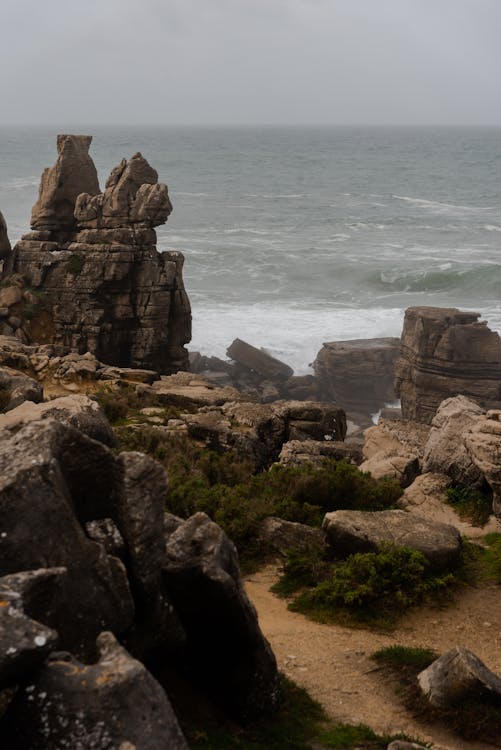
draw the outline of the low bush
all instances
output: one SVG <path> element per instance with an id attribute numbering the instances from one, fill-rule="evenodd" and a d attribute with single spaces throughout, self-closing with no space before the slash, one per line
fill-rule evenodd
<path id="1" fill-rule="evenodd" d="M 483 558 L 486 571 L 488 577 L 496 581 L 496 583 L 501 584 L 501 534 L 497 533 L 492 533 L 487 535 L 484 539 L 488 546 L 484 553 Z"/>
<path id="2" fill-rule="evenodd" d="M 492 512 L 492 493 L 482 492 L 478 490 L 462 486 L 448 487 L 447 494 L 448 502 L 456 511 L 460 517 L 471 522 L 474 525 L 482 527 L 487 523 Z"/>
<path id="3" fill-rule="evenodd" d="M 428 667 L 432 662 L 438 658 L 439 654 L 429 648 L 409 647 L 399 645 L 395 645 L 378 650 L 370 657 L 380 664 L 386 665 L 396 669 L 403 667 L 410 667 L 414 670 L 422 671 Z"/>
<path id="4" fill-rule="evenodd" d="M 425 597 L 445 592 L 455 580 L 452 574 L 438 576 L 431 574 L 429 563 L 419 551 L 384 543 L 378 552 L 352 554 L 345 561 L 333 563 L 325 569 L 323 578 L 315 580 L 314 573 L 310 568 L 313 586 L 299 593 L 288 606 L 292 609 L 324 621 L 341 620 L 357 623 L 368 623 L 382 627 L 390 627 L 404 610 L 422 602 Z M 306 573 L 301 570 L 301 579 L 306 581 Z M 288 586 L 291 591 L 292 583 L 289 579 Z"/>

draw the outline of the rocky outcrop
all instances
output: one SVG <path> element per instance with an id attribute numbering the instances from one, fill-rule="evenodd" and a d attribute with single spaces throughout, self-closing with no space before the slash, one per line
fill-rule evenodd
<path id="1" fill-rule="evenodd" d="M 30 401 L 37 403 L 43 400 L 43 388 L 39 382 L 19 371 L 6 367 L 0 367 L 0 411 L 6 412 L 14 409 L 26 401 Z"/>
<path id="2" fill-rule="evenodd" d="M 288 521 L 274 517 L 267 517 L 261 524 L 259 530 L 259 540 L 262 545 L 264 550 L 268 550 L 272 554 L 278 554 L 285 557 L 291 549 L 310 549 L 313 547 L 322 547 L 324 539 L 322 531 L 318 528 L 301 523 Z"/>
<path id="3" fill-rule="evenodd" d="M 7 225 L 5 219 L 0 211 L 0 260 L 5 259 L 9 254 L 11 250 L 11 247 L 7 231 Z"/>
<path id="4" fill-rule="evenodd" d="M 273 357 L 264 351 L 248 344 L 240 339 L 235 339 L 227 350 L 227 356 L 236 362 L 242 364 L 247 368 L 258 373 L 269 380 L 286 380 L 293 375 L 293 370 L 289 366 Z"/>
<path id="5" fill-rule="evenodd" d="M 83 748 L 137 750 L 188 750 L 188 746 L 183 736 L 168 698 L 160 685 L 141 663 L 131 657 L 117 642 L 111 633 L 103 632 L 97 642 L 100 657 L 96 664 L 83 664 L 68 653 L 55 652 L 33 678 L 17 692 L 4 720 L 2 735 L 11 750 L 54 750 L 58 748 Z"/>
<path id="6" fill-rule="evenodd" d="M 158 182 L 158 175 L 140 154 L 135 154 L 127 163 L 124 159 L 107 180 L 105 192 L 100 194 L 94 166 L 87 152 L 91 139 L 83 136 L 58 136 L 59 157 L 54 167 L 45 171 L 41 182 L 39 199 L 33 210 L 32 226 L 35 231 L 24 236 L 15 246 L 6 263 L 3 281 L 22 278 L 26 286 L 9 305 L 6 333 L 15 333 L 21 340 L 66 346 L 81 354 L 89 352 L 103 362 L 123 367 L 146 368 L 168 373 L 188 368 L 188 355 L 184 346 L 191 338 L 191 310 L 182 279 L 183 256 L 176 252 L 157 253 L 154 226 L 165 222 L 172 208 L 166 186 Z"/>
<path id="7" fill-rule="evenodd" d="M 500 383 L 501 377 L 501 339 L 498 334 L 490 330 L 485 322 L 479 322 L 480 313 L 461 311 L 455 308 L 413 307 L 406 311 L 401 341 L 401 353 L 396 365 L 395 391 L 401 401 L 403 418 L 430 424 L 440 403 L 447 398 L 462 394 L 485 406 L 497 404 L 501 397 Z"/>
<path id="8" fill-rule="evenodd" d="M 256 611 L 245 593 L 240 576 L 236 549 L 220 528 L 203 513 L 198 513 L 179 525 L 167 539 L 166 558 L 162 573 L 187 635 L 185 650 L 183 657 L 184 668 L 196 678 L 199 684 L 215 696 L 224 707 L 240 720 L 249 721 L 274 711 L 278 704 L 280 692 L 275 658 L 271 648 L 259 629 Z"/>
<path id="9" fill-rule="evenodd" d="M 80 193 L 89 193 L 96 196 L 99 192 L 99 186 L 96 168 L 88 152 L 92 140 L 92 136 L 80 135 L 65 135 L 57 135 L 57 144 L 58 158 L 53 166 L 44 170 L 41 179 L 38 199 L 32 210 L 31 225 L 34 230 L 70 231 L 76 228 L 74 213 L 76 199 Z"/>
<path id="10" fill-rule="evenodd" d="M 400 482 L 401 486 L 406 487 L 414 480 L 420 470 L 420 464 L 429 430 L 426 426 L 394 419 L 380 419 L 378 424 L 366 430 L 363 451 L 365 460 L 360 466 L 361 471 L 367 472 L 377 479 L 387 476 L 395 479 Z"/>
<path id="11" fill-rule="evenodd" d="M 495 699 L 501 706 L 501 678 L 489 670 L 483 662 L 470 651 L 461 646 L 457 646 L 444 654 L 418 675 L 418 683 L 421 690 L 432 705 L 442 708 L 457 706 L 469 696 L 474 697 L 476 701 L 483 699 Z"/>
<path id="12" fill-rule="evenodd" d="M 317 356 L 313 365 L 319 384 L 320 392 L 324 400 L 333 401 L 341 405 L 349 415 L 361 420 L 364 424 L 370 423 L 371 414 L 379 411 L 386 403 L 396 400 L 393 385 L 395 364 L 399 351 L 399 340 L 395 338 L 376 338 L 374 339 L 362 339 L 325 343 Z"/>
<path id="13" fill-rule="evenodd" d="M 279 463 L 288 466 L 298 466 L 306 464 L 320 465 L 327 459 L 338 461 L 343 460 L 353 464 L 358 465 L 362 463 L 363 459 L 361 446 L 355 443 L 332 440 L 333 441 L 321 440 L 291 440 L 283 444 L 279 457 Z"/>
<path id="14" fill-rule="evenodd" d="M 388 542 L 398 546 L 406 546 L 421 552 L 436 571 L 448 571 L 458 563 L 462 546 L 460 533 L 452 526 L 427 520 L 401 510 L 389 510 L 374 512 L 340 510 L 326 514 L 323 523 L 327 543 L 335 555 L 342 556 L 358 552 L 376 552 L 382 543 Z"/>
<path id="15" fill-rule="evenodd" d="M 497 518 L 501 518 L 501 463 L 500 459 L 501 451 L 501 410 L 491 410 L 479 418 L 469 431 L 464 434 L 464 443 L 473 463 L 493 491 L 493 511 Z"/>

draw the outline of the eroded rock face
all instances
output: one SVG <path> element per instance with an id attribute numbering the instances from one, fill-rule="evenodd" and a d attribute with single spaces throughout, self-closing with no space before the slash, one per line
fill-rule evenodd
<path id="1" fill-rule="evenodd" d="M 501 410 L 489 410 L 486 415 L 482 415 L 469 431 L 464 434 L 464 441 L 469 456 L 474 464 L 493 491 L 493 511 L 497 518 L 501 518 Z"/>
<path id="2" fill-rule="evenodd" d="M 110 750 L 115 748 L 143 750 L 189 750 L 165 692 L 143 665 L 131 657 L 117 642 L 110 632 L 100 634 L 97 642 L 100 654 L 99 662 L 92 664 L 83 664 L 67 653 L 55 652 L 30 683 L 19 690 L 4 719 L 3 736 L 12 750 L 54 750 L 65 747 Z"/>
<path id="3" fill-rule="evenodd" d="M 5 219 L 0 211 L 0 260 L 5 259 L 9 254 L 11 250 L 11 247 L 7 231 L 7 225 Z"/>
<path id="4" fill-rule="evenodd" d="M 259 628 L 256 612 L 245 592 L 240 574 L 236 549 L 220 528 L 203 513 L 198 513 L 179 525 L 167 538 L 166 557 L 163 572 L 167 587 L 186 631 L 187 637 L 183 666 L 211 696 L 223 704 L 235 716 L 244 722 L 274 711 L 278 703 L 280 693 L 276 661 L 271 648 Z"/>
<path id="5" fill-rule="evenodd" d="M 320 392 L 325 400 L 333 401 L 341 405 L 349 415 L 353 414 L 364 416 L 364 422 L 370 421 L 370 415 L 383 407 L 386 403 L 396 400 L 393 386 L 394 374 L 394 367 L 399 351 L 399 340 L 395 338 L 375 338 L 325 343 L 316 358 L 313 366 L 319 383 Z"/>
<path id="6" fill-rule="evenodd" d="M 82 135 L 65 135 L 57 135 L 57 144 L 58 158 L 53 166 L 44 170 L 41 179 L 38 199 L 32 210 L 31 225 L 34 230 L 71 231 L 77 226 L 74 215 L 75 201 L 80 193 L 88 193 L 96 196 L 99 192 L 99 186 L 96 168 L 89 154 L 89 148 L 92 140 L 92 136 Z"/>
<path id="7" fill-rule="evenodd" d="M 176 252 L 157 253 L 155 226 L 164 222 L 172 209 L 166 186 L 158 182 L 158 175 L 141 155 L 137 154 L 114 169 L 102 194 L 91 176 L 95 169 L 88 153 L 90 138 L 77 136 L 59 136 L 58 141 L 59 156 L 55 166 L 43 174 L 39 200 L 33 210 L 33 232 L 24 236 L 15 246 L 6 265 L 3 278 L 22 277 L 30 289 L 29 322 L 19 326 L 22 340 L 67 346 L 82 354 L 89 351 L 102 362 L 122 367 L 143 368 L 169 373 L 188 368 L 188 355 L 184 345 L 191 339 L 191 310 L 182 279 L 183 256 Z M 26 306 L 20 299 L 8 308 L 14 321 L 10 328 L 17 333 L 14 320 L 22 321 Z"/>
<path id="8" fill-rule="evenodd" d="M 440 403 L 447 398 L 462 394 L 485 406 L 496 403 L 500 400 L 501 360 L 501 339 L 498 334 L 490 330 L 485 322 L 479 322 L 480 313 L 461 311 L 455 308 L 413 307 L 406 311 L 401 341 L 401 353 L 396 365 L 395 387 L 397 396 L 401 399 L 403 418 L 430 424 Z"/>

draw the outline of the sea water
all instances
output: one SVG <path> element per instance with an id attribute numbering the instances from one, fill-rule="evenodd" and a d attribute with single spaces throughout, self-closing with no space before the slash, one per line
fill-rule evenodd
<path id="1" fill-rule="evenodd" d="M 324 341 L 400 335 L 404 311 L 410 305 L 456 306 L 479 311 L 494 330 L 501 330 L 501 129 L 479 128 L 263 127 L 95 127 L 84 128 L 95 137 L 90 148 L 103 186 L 110 169 L 122 159 L 140 150 L 168 185 L 174 211 L 166 225 L 157 229 L 159 250 L 176 249 L 185 255 L 184 279 L 193 309 L 193 339 L 188 348 L 223 357 L 227 346 L 238 336 L 291 364 L 297 373 L 305 373 Z M 82 132 L 70 127 L 0 129 L 0 209 L 7 220 L 11 242 L 26 232 L 42 169 L 56 160 L 55 132 Z"/>

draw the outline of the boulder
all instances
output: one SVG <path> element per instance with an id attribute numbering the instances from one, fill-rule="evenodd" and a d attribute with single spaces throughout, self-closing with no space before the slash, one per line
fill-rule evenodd
<path id="1" fill-rule="evenodd" d="M 445 653 L 418 675 L 418 683 L 421 690 L 431 704 L 440 708 L 447 708 L 456 706 L 464 701 L 469 697 L 474 697 L 476 701 L 482 698 L 494 699 L 501 705 L 501 678 L 489 670 L 483 662 L 470 651 L 461 646 L 457 646 Z"/>
<path id="2" fill-rule="evenodd" d="M 271 648 L 260 630 L 255 609 L 246 595 L 240 573 L 236 549 L 221 529 L 203 513 L 197 513 L 177 527 L 167 538 L 165 563 L 163 569 L 166 585 L 187 634 L 186 646 L 180 664 L 213 699 L 220 703 L 239 720 L 250 721 L 273 711 L 278 704 L 280 689 L 276 662 Z"/>
<path id="3" fill-rule="evenodd" d="M 300 523 L 287 521 L 283 519 L 272 517 L 267 517 L 261 524 L 259 530 L 259 540 L 263 544 L 264 548 L 285 557 L 291 549 L 295 549 L 302 548 L 306 549 L 312 546 L 319 546 L 323 545 L 324 538 L 321 530 L 317 528 Z"/>
<path id="4" fill-rule="evenodd" d="M 324 343 L 313 364 L 322 399 L 338 403 L 349 414 L 355 413 L 363 417 L 364 423 L 370 423 L 371 415 L 381 409 L 386 403 L 396 400 L 393 385 L 395 363 L 399 353 L 399 340 L 395 338 L 376 338 L 374 339 L 361 339 Z"/>
<path id="5" fill-rule="evenodd" d="M 387 476 L 396 479 L 404 488 L 412 483 L 420 470 L 420 462 L 428 432 L 428 428 L 415 423 L 408 423 L 392 419 L 390 420 L 380 420 L 378 424 L 367 429 L 364 434 L 365 438 L 363 453 L 366 460 L 360 465 L 361 471 L 367 472 L 377 479 Z"/>
<path id="6" fill-rule="evenodd" d="M 404 419 L 430 424 L 441 402 L 447 398 L 462 394 L 484 406 L 495 406 L 501 398 L 499 383 L 501 379 L 501 339 L 498 334 L 490 330 L 485 322 L 479 322 L 480 313 L 463 311 L 454 308 L 412 307 L 406 310 L 401 341 L 401 353 L 396 365 L 395 386 L 396 394 L 400 399 Z"/>
<path id="7" fill-rule="evenodd" d="M 457 396 L 442 401 L 432 421 L 432 426 L 425 448 L 423 460 L 423 471 L 445 474 L 455 483 L 470 487 L 480 487 L 484 481 L 482 472 L 473 460 L 465 444 L 465 434 L 477 423 L 484 413 L 482 408 L 475 402 L 463 396 Z"/>
<path id="8" fill-rule="evenodd" d="M 0 211 L 0 260 L 5 259 L 9 254 L 11 250 L 10 242 L 8 237 L 6 221 Z"/>
<path id="9" fill-rule="evenodd" d="M 85 436 L 74 428 L 51 420 L 27 424 L 13 436 L 3 441 L 0 456 L 0 512 L 2 519 L 2 533 L 0 537 L 0 574 L 5 575 L 38 568 L 65 567 L 67 571 L 55 620 L 51 625 L 60 633 L 61 645 L 78 653 L 87 653 L 94 648 L 95 636 L 104 627 L 121 634 L 132 625 L 133 605 L 124 564 L 115 557 L 107 556 L 103 547 L 93 541 L 85 534 L 82 524 L 100 517 L 111 517 L 109 507 L 118 483 L 116 460 L 109 449 Z"/>
<path id="10" fill-rule="evenodd" d="M 150 389 L 144 389 L 145 393 L 151 394 L 161 404 L 167 406 L 176 406 L 182 408 L 190 408 L 204 406 L 219 406 L 227 402 L 243 400 L 240 393 L 232 387 L 218 387 L 198 375 L 196 376 L 188 372 L 179 372 L 169 376 L 163 376 L 153 384 Z"/>
<path id="11" fill-rule="evenodd" d="M 345 411 L 337 405 L 320 402 L 304 401 L 280 401 L 272 404 L 273 413 L 284 420 L 287 440 L 311 440 L 344 441 L 347 429 Z"/>
<path id="12" fill-rule="evenodd" d="M 278 459 L 280 464 L 291 466 L 298 466 L 306 464 L 313 464 L 320 465 L 327 459 L 339 461 L 340 460 L 345 460 L 352 464 L 359 465 L 363 459 L 361 446 L 356 443 L 337 441 L 336 440 L 330 441 L 323 440 L 319 441 L 311 440 L 290 440 L 283 444 Z"/>
<path id="13" fill-rule="evenodd" d="M 57 646 L 58 636 L 57 632 L 43 624 L 30 618 L 25 611 L 26 606 L 24 601 L 22 579 L 28 577 L 31 573 L 23 573 L 18 576 L 7 576 L 0 578 L 0 689 L 17 684 L 23 680 L 25 676 L 40 666 L 48 654 Z M 17 586 L 18 580 L 21 585 Z M 27 594 L 29 599 L 29 590 Z"/>
<path id="14" fill-rule="evenodd" d="M 382 543 L 388 542 L 398 546 L 405 546 L 421 552 L 435 571 L 448 571 L 459 562 L 462 546 L 461 537 L 458 531 L 452 526 L 427 520 L 401 510 L 389 510 L 374 512 L 339 510 L 325 514 L 323 525 L 327 543 L 335 554 L 342 557 L 358 552 L 376 552 Z"/>
<path id="15" fill-rule="evenodd" d="M 479 417 L 477 421 L 464 436 L 465 445 L 472 462 L 492 489 L 493 495 L 493 511 L 497 518 L 501 518 L 501 464 L 500 460 L 501 440 L 501 410 L 489 410 L 487 414 Z"/>
<path id="16" fill-rule="evenodd" d="M 232 343 L 228 348 L 226 353 L 228 357 L 239 364 L 257 373 L 263 377 L 272 381 L 279 380 L 286 380 L 293 375 L 293 371 L 291 367 L 270 355 L 262 349 L 259 349 L 237 338 Z"/>
<path id="17" fill-rule="evenodd" d="M 142 664 L 131 657 L 117 642 L 111 633 L 105 632 L 98 637 L 99 662 L 91 664 L 82 664 L 69 653 L 55 652 L 34 677 L 18 691 L 7 712 L 2 725 L 2 735 L 10 750 L 55 750 L 59 748 L 87 748 L 133 750 L 189 750 L 166 694 L 158 683 Z"/>
<path id="18" fill-rule="evenodd" d="M 10 411 L 0 416 L 0 428 L 11 432 L 15 432 L 25 425 L 35 421 L 51 419 L 74 427 L 93 439 L 110 446 L 115 444 L 115 439 L 113 431 L 99 404 L 94 400 L 82 394 L 75 394 L 54 399 L 50 401 L 36 404 L 31 401 L 26 401 Z"/>
<path id="19" fill-rule="evenodd" d="M 40 183 L 38 199 L 32 210 L 31 223 L 32 228 L 36 230 L 48 230 L 53 231 L 74 229 L 76 225 L 74 214 L 75 204 L 78 195 L 84 192 L 96 196 L 99 192 L 99 186 L 96 168 L 88 152 L 92 140 L 92 136 L 72 135 L 57 135 L 57 146 L 58 158 L 53 166 L 44 170 Z"/>
<path id="20" fill-rule="evenodd" d="M 418 457 L 411 454 L 405 454 L 384 456 L 383 454 L 378 454 L 360 464 L 360 471 L 368 473 L 375 479 L 381 479 L 385 477 L 393 479 L 399 482 L 402 487 L 408 487 L 418 475 L 420 470 Z"/>
<path id="21" fill-rule="evenodd" d="M 6 367 L 0 367 L 0 386 L 1 402 L 0 411 L 6 412 L 10 411 L 24 402 L 27 401 L 38 403 L 43 400 L 43 387 L 39 382 L 19 371 Z"/>

